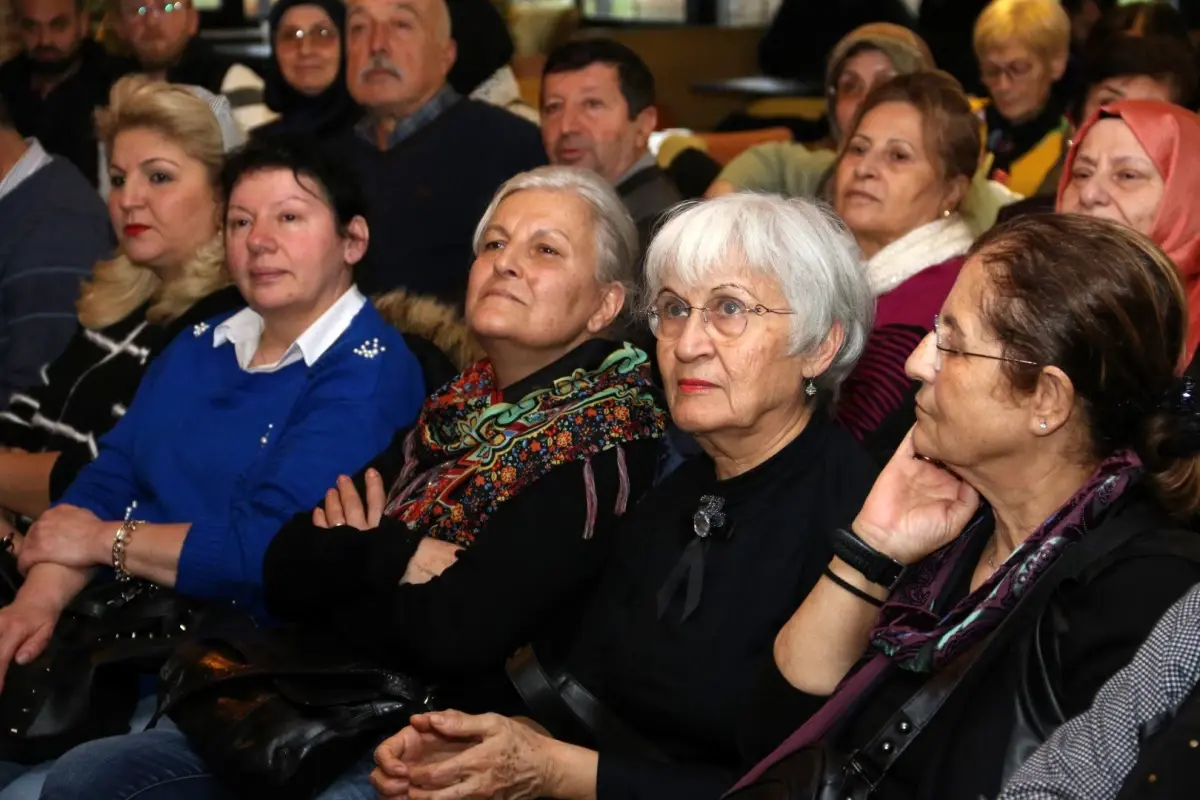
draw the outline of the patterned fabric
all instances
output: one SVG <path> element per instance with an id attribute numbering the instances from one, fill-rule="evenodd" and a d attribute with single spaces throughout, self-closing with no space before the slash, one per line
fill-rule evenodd
<path id="1" fill-rule="evenodd" d="M 1110 800 L 1118 795 L 1137 761 L 1143 731 L 1154 727 L 1155 722 L 1171 718 L 1200 680 L 1200 586 L 1195 587 L 1166 613 L 1127 667 L 1115 674 L 1099 691 L 1091 708 L 1060 727 L 1029 759 L 1005 787 L 997 800 Z"/>
<path id="2" fill-rule="evenodd" d="M 470 544 L 500 504 L 513 497 L 555 467 L 592 456 L 626 442 L 663 436 L 667 418 L 652 389 L 648 355 L 627 343 L 609 354 L 595 370 L 578 369 L 510 404 L 503 401 L 489 360 L 479 361 L 426 401 L 417 424 L 405 441 L 405 464 L 384 513 L 432 536 L 462 545 Z M 595 487 L 588 484 L 589 522 L 583 536 L 590 537 L 595 515 Z M 419 464 L 426 472 L 413 478 Z M 627 497 L 618 498 L 619 514 Z"/>
<path id="3" fill-rule="evenodd" d="M 1141 462 L 1132 451 L 1122 451 L 1103 461 L 1086 484 L 1077 493 L 1016 548 L 984 584 L 964 598 L 940 619 L 930 611 L 944 572 L 961 558 L 971 538 L 971 529 L 986 519 L 988 512 L 982 512 L 954 542 L 913 567 L 881 611 L 878 627 L 871 634 L 871 644 L 906 670 L 929 673 L 955 658 L 996 627 L 1021 597 L 1069 545 L 1082 538 L 1102 521 L 1105 513 L 1141 473 Z"/>
<path id="4" fill-rule="evenodd" d="M 448 84 L 430 99 L 426 104 L 409 116 L 398 121 L 388 137 L 386 149 L 391 149 L 430 124 L 462 98 Z M 355 127 L 355 132 L 374 147 L 376 143 L 375 135 L 376 125 L 371 116 L 367 114 Z"/>

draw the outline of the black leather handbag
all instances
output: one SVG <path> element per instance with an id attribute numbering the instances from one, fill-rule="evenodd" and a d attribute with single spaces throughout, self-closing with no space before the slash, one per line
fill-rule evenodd
<path id="1" fill-rule="evenodd" d="M 364 755 L 377 740 L 404 727 L 411 715 L 435 708 L 435 700 L 426 687 L 412 678 L 347 653 L 341 646 L 311 632 L 295 629 L 260 629 L 245 623 L 217 636 L 201 636 L 181 644 L 160 672 L 160 713 L 173 720 L 208 766 L 229 787 L 246 797 L 303 798 L 313 797 Z"/>
<path id="2" fill-rule="evenodd" d="M 139 696 L 139 677 L 156 673 L 181 637 L 190 631 L 205 611 L 201 605 L 145 581 L 97 581 L 86 587 L 60 616 L 45 652 L 26 665 L 10 664 L 0 696 L 0 760 L 34 764 L 52 759 L 78 744 L 102 737 L 126 733 Z M 10 602 L 21 582 L 12 555 L 4 551 L 0 555 L 0 590 L 5 593 L 4 602 Z"/>

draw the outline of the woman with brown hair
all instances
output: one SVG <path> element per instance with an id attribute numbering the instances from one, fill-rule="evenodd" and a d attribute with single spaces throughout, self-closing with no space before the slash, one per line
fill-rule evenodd
<path id="1" fill-rule="evenodd" d="M 224 203 L 218 177 L 227 153 L 242 142 L 226 100 L 199 88 L 152 82 L 142 76 L 130 76 L 114 85 L 109 108 L 99 114 L 100 137 L 112 157 L 108 172 L 113 185 L 107 203 L 119 246 L 114 259 L 98 263 L 77 304 L 81 327 L 61 356 L 43 369 L 44 384 L 14 396 L 0 416 L 0 508 L 35 518 L 98 453 L 97 440 L 123 416 L 151 359 L 177 332 L 243 303 L 224 268 L 224 247 L 220 236 Z"/>
<path id="2" fill-rule="evenodd" d="M 1181 284 L 1172 261 L 1150 240 L 1114 223 L 1072 215 L 1029 216 L 989 232 L 976 243 L 931 332 L 908 360 L 907 373 L 922 384 L 916 399 L 918 421 L 880 477 L 851 528 L 831 532 L 834 555 L 824 577 L 775 639 L 775 672 L 761 709 L 792 707 L 802 727 L 744 780 L 745 798 L 773 797 L 765 787 L 774 779 L 803 774 L 804 749 L 818 744 L 851 760 L 839 797 L 994 797 L 1021 761 L 1064 721 L 1089 707 L 1098 689 L 1130 659 L 1166 609 L 1200 579 L 1200 539 L 1185 527 L 1200 508 L 1200 429 L 1192 382 L 1175 377 L 1188 323 Z M 858 779 L 868 774 L 877 788 L 871 794 Z"/>

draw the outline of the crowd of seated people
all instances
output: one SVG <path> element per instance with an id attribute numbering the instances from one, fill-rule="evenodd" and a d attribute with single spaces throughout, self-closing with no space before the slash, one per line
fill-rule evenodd
<path id="1" fill-rule="evenodd" d="M 14 0 L 22 52 L 0 68 L 0 568 L 10 599 L 0 610 L 0 693 L 50 672 L 90 590 L 141 585 L 263 632 L 295 632 L 306 655 L 344 658 L 427 690 L 411 716 L 378 718 L 340 748 L 288 756 L 325 761 L 293 793 L 322 800 L 491 798 L 816 800 L 812 786 L 855 798 L 1140 798 L 1149 774 L 1194 788 L 1200 772 L 1163 752 L 1197 708 L 1200 644 L 1179 632 L 1194 624 L 1200 573 L 1200 206 L 1197 51 L 1166 6 L 1022 0 L 981 2 L 957 48 L 974 56 L 985 98 L 963 91 L 973 78 L 940 72 L 911 14 L 870 13 L 823 54 L 827 139 L 758 145 L 733 158 L 699 198 L 658 162 L 660 80 L 634 48 L 608 37 L 579 36 L 546 54 L 536 110 L 521 99 L 505 17 L 491 0 L 279 0 L 264 18 L 271 51 L 259 74 L 203 41 L 194 2 L 107 2 L 108 40 L 94 39 L 89 5 L 69 0 Z M 0 800 L 237 798 L 264 784 L 164 704 L 163 656 L 122 665 L 138 695 L 95 730 L 30 758 L 0 701 Z M 204 639 L 184 628 L 177 655 Z"/>

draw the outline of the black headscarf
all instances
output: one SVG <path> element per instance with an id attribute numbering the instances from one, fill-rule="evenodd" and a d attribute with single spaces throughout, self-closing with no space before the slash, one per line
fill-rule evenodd
<path id="1" fill-rule="evenodd" d="M 492 0 L 446 0 L 450 15 L 452 36 L 456 44 L 456 60 L 448 76 L 448 83 L 460 94 L 467 96 L 498 70 L 509 64 L 514 54 L 514 45 L 507 24 Z"/>
<path id="2" fill-rule="evenodd" d="M 281 115 L 279 119 L 258 129 L 255 133 L 303 133 L 317 135 L 331 134 L 351 125 L 363 114 L 348 92 L 346 75 L 345 4 L 340 0 L 279 0 L 272 8 L 269 19 L 272 48 L 272 56 L 264 72 L 264 99 L 267 106 Z M 300 5 L 314 5 L 323 9 L 337 28 L 341 47 L 341 59 L 337 76 L 328 88 L 316 96 L 308 96 L 295 89 L 283 78 L 275 51 L 275 41 L 283 15 L 290 9 Z"/>

